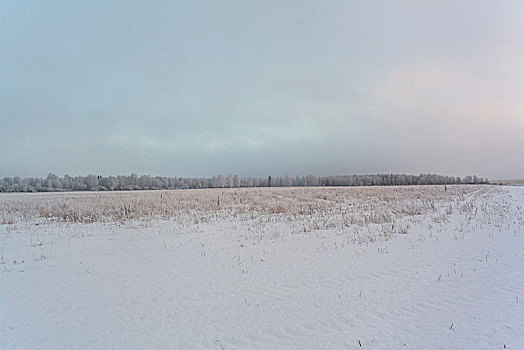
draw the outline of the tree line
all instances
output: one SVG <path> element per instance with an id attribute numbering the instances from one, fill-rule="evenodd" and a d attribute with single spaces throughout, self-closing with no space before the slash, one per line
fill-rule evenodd
<path id="1" fill-rule="evenodd" d="M 139 190 L 193 189 L 216 188 L 261 187 L 325 186 L 380 186 L 403 185 L 433 185 L 456 184 L 481 184 L 488 183 L 487 179 L 469 175 L 462 178 L 435 174 L 421 174 L 417 175 L 399 174 L 349 175 L 319 177 L 311 174 L 303 177 L 289 175 L 263 178 L 243 177 L 236 175 L 220 175 L 209 178 L 173 177 L 166 177 L 145 175 L 139 176 L 137 174 L 112 176 L 91 175 L 85 176 L 74 176 L 66 175 L 60 177 L 50 172 L 46 178 L 30 177 L 23 178 L 17 177 L 5 177 L 0 180 L 0 192 L 49 192 L 72 191 L 116 191 Z"/>

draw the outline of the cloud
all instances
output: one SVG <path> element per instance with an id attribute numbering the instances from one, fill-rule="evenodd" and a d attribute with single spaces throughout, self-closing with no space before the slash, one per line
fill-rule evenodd
<path id="1" fill-rule="evenodd" d="M 392 71 L 384 82 L 375 90 L 375 120 L 379 121 L 383 133 L 396 148 L 389 153 L 397 159 L 414 159 L 406 162 L 413 167 L 446 169 L 451 172 L 460 173 L 468 170 L 496 176 L 501 170 L 520 176 L 524 170 L 518 159 L 524 159 L 524 107 L 520 87 L 511 80 L 504 80 L 492 71 L 479 71 L 477 67 L 458 61 L 444 60 L 446 61 L 414 61 L 399 66 Z"/>

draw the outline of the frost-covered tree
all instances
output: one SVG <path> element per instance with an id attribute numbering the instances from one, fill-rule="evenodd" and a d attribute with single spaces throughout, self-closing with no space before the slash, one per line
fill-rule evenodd
<path id="1" fill-rule="evenodd" d="M 475 184 L 488 183 L 486 179 L 471 174 L 463 178 L 433 174 L 421 174 L 417 175 L 405 174 L 383 174 L 318 177 L 312 174 L 305 177 L 278 176 L 269 178 L 242 178 L 237 175 L 230 175 L 226 178 L 222 174 L 211 178 L 153 177 L 149 175 L 143 175 L 139 177 L 135 174 L 127 175 L 111 176 L 89 175 L 85 177 L 65 175 L 62 179 L 55 174 L 49 173 L 46 178 L 35 178 L 5 177 L 0 180 L 0 192 L 27 192 L 104 190 L 102 191 L 125 190 L 211 188 L 237 187 L 318 186 L 363 186 L 411 185 L 466 184 Z"/>
<path id="2" fill-rule="evenodd" d="M 314 174 L 310 174 L 306 176 L 305 182 L 305 186 L 318 186 L 319 184 L 317 176 L 313 175 Z"/>
<path id="3" fill-rule="evenodd" d="M 93 191 L 99 190 L 98 189 L 98 180 L 97 176 L 93 175 L 88 175 L 86 178 L 85 184 L 86 184 L 88 190 Z"/>
<path id="4" fill-rule="evenodd" d="M 235 174 L 233 178 L 233 187 L 237 188 L 241 186 L 241 182 L 239 176 Z"/>

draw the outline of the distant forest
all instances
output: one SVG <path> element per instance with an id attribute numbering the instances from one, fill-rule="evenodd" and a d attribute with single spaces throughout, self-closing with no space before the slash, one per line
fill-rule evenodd
<path id="1" fill-rule="evenodd" d="M 262 178 L 242 177 L 235 175 L 224 176 L 220 175 L 210 178 L 164 177 L 145 175 L 139 176 L 135 174 L 128 175 L 110 176 L 91 175 L 73 177 L 66 174 L 63 178 L 51 173 L 45 178 L 35 178 L 5 177 L 0 180 L 0 192 L 50 192 L 73 191 L 112 191 L 145 190 L 190 189 L 217 188 L 260 187 L 325 186 L 380 186 L 403 185 L 433 185 L 456 184 L 481 184 L 488 183 L 488 180 L 474 176 L 457 177 L 432 174 L 409 175 L 399 174 L 352 175 L 319 177 L 313 175 L 301 176 L 282 176 Z"/>

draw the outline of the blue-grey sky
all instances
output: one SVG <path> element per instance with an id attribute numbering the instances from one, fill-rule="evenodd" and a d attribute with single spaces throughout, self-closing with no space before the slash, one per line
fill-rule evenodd
<path id="1" fill-rule="evenodd" d="M 315 173 L 319 175 L 388 172 L 412 173 L 431 172 L 454 175 L 474 173 L 491 179 L 524 177 L 524 1 L 104 1 L 5 1 L 0 2 L 0 176 L 42 176 L 50 172 L 73 175 L 94 173 L 108 175 L 132 173 L 177 176 L 208 176 L 221 173 L 254 176 Z"/>

